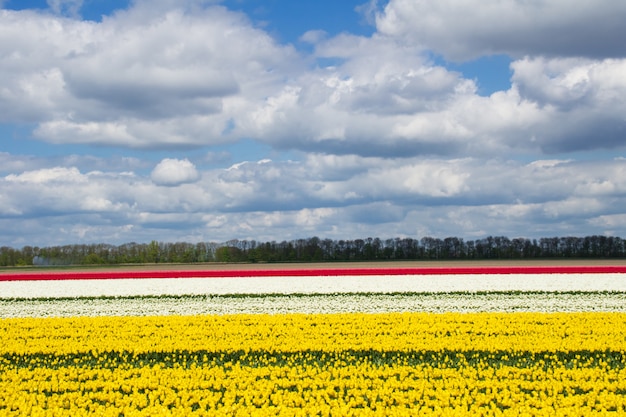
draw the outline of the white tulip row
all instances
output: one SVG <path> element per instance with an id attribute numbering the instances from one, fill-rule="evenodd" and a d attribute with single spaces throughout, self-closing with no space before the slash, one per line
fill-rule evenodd
<path id="1" fill-rule="evenodd" d="M 121 316 L 174 315 L 222 314 L 236 314 L 337 313 L 360 312 L 372 313 L 387 312 L 559 312 L 594 311 L 626 312 L 626 292 L 603 292 L 569 293 L 555 292 L 547 293 L 511 292 L 466 293 L 435 293 L 355 294 L 250 295 L 246 296 L 211 295 L 167 296 L 157 297 L 149 296 L 98 298 L 9 299 L 0 299 L 0 318 L 19 317 Z"/>
<path id="2" fill-rule="evenodd" d="M 463 312 L 498 311 L 613 311 L 626 312 L 626 274 L 605 273 L 601 274 L 510 274 L 365 276 L 330 276 L 282 277 L 142 279 L 39 281 L 22 281 L 0 282 L 0 318 L 96 315 L 138 315 L 268 313 L 273 314 L 290 313 L 381 312 L 425 311 L 430 312 L 458 311 Z"/>
<path id="3" fill-rule="evenodd" d="M 111 296 L 166 295 L 273 294 L 297 294 L 424 292 L 533 291 L 561 292 L 582 291 L 626 291 L 626 274 L 616 273 L 576 274 L 559 273 L 555 274 L 458 274 L 432 275 L 382 275 L 360 276 L 299 276 L 220 278 L 161 278 L 80 280 L 28 281 L 8 281 L 0 282 L 0 298 L 28 298 L 89 297 Z"/>

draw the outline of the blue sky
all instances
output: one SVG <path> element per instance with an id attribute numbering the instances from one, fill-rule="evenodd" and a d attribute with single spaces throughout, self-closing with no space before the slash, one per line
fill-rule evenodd
<path id="1" fill-rule="evenodd" d="M 532 238 L 571 235 L 626 235 L 626 65 L 624 39 L 626 6 L 607 0 L 517 2 L 513 0 L 414 2 L 401 1 L 171 0 L 106 1 L 102 0 L 0 0 L 0 185 L 0 246 L 167 241 L 285 240 L 315 236 L 333 238 L 455 236 L 471 239 L 492 235 Z"/>

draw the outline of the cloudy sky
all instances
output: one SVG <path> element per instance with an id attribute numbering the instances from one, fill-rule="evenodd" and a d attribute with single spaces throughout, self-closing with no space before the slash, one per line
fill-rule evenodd
<path id="1" fill-rule="evenodd" d="M 12 246 L 165 241 L 288 240 L 315 236 L 334 239 L 456 236 L 471 240 L 492 235 L 530 238 L 603 234 L 626 237 L 626 42 L 626 2 L 611 0 L 386 0 L 213 0 L 0 0 L 0 245 Z"/>

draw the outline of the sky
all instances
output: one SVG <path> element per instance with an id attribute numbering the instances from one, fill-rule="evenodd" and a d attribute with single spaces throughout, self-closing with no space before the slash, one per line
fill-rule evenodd
<path id="1" fill-rule="evenodd" d="M 626 42 L 626 2 L 611 0 L 413 0 L 0 0 L 0 247 L 47 246 L 88 243 L 171 242 L 279 241 L 313 237 L 336 239 L 455 236 L 463 239 L 607 235 L 626 237 Z"/>

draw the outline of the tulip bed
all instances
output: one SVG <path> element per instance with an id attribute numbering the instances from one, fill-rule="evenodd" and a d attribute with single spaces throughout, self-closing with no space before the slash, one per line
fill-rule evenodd
<path id="1" fill-rule="evenodd" d="M 470 288 L 465 292 L 389 293 L 360 293 L 356 287 L 354 293 L 185 295 L 102 297 L 0 298 L 6 312 L 15 307 L 26 314 L 4 314 L 0 320 L 0 415 L 89 415 L 122 416 L 189 415 L 340 415 L 434 415 L 441 416 L 516 415 L 569 415 L 573 416 L 626 415 L 626 315 L 623 291 L 519 292 L 485 292 Z M 266 311 L 257 306 L 254 314 L 228 311 L 209 312 L 196 309 L 216 298 L 230 305 L 270 299 L 269 305 L 326 305 L 322 312 L 301 311 L 299 307 Z M 533 300 L 543 298 L 545 307 L 551 299 L 569 300 L 561 304 L 576 306 L 576 300 L 592 300 L 567 312 L 533 306 Z M 59 307 L 76 302 L 73 312 L 37 316 L 35 305 Z M 498 311 L 498 302 L 510 298 L 527 309 Z M 185 307 L 180 311 L 157 310 L 160 302 L 176 300 Z M 121 315 L 105 310 L 107 305 L 137 305 Z M 443 299 L 441 311 L 431 313 L 420 308 Z M 477 300 L 491 305 L 486 309 L 462 309 Z M 408 308 L 393 312 L 393 300 L 402 300 Z M 155 306 L 154 314 L 142 314 L 147 299 Z M 626 271 L 610 271 L 613 280 L 624 280 Z M 99 314 L 87 313 L 86 305 L 100 305 Z M 350 312 L 334 309 L 333 305 L 351 306 Z M 595 305 L 605 306 L 597 311 L 586 311 Z M 383 304 L 382 311 L 365 307 Z M 337 304 L 325 302 L 340 297 Z M 572 274 L 572 282 L 582 278 Z"/>
<path id="2" fill-rule="evenodd" d="M 613 273 L 626 273 L 626 265 L 536 265 L 534 266 L 474 266 L 406 267 L 398 268 L 382 267 L 360 268 L 336 268 L 294 269 L 290 268 L 276 269 L 235 269 L 217 270 L 213 269 L 201 270 L 194 269 L 180 270 L 109 270 L 46 272 L 33 271 L 29 272 L 7 273 L 0 273 L 0 281 L 27 281 L 31 280 L 42 281 L 50 280 L 54 281 L 96 279 L 111 279 L 130 278 L 134 279 L 157 278 L 189 278 L 193 277 L 212 278 L 297 276 L 359 276 L 382 275 L 386 276 L 403 275 L 443 275 L 447 274 L 466 275 L 509 274 L 545 274 L 564 273 L 568 274 Z"/>

